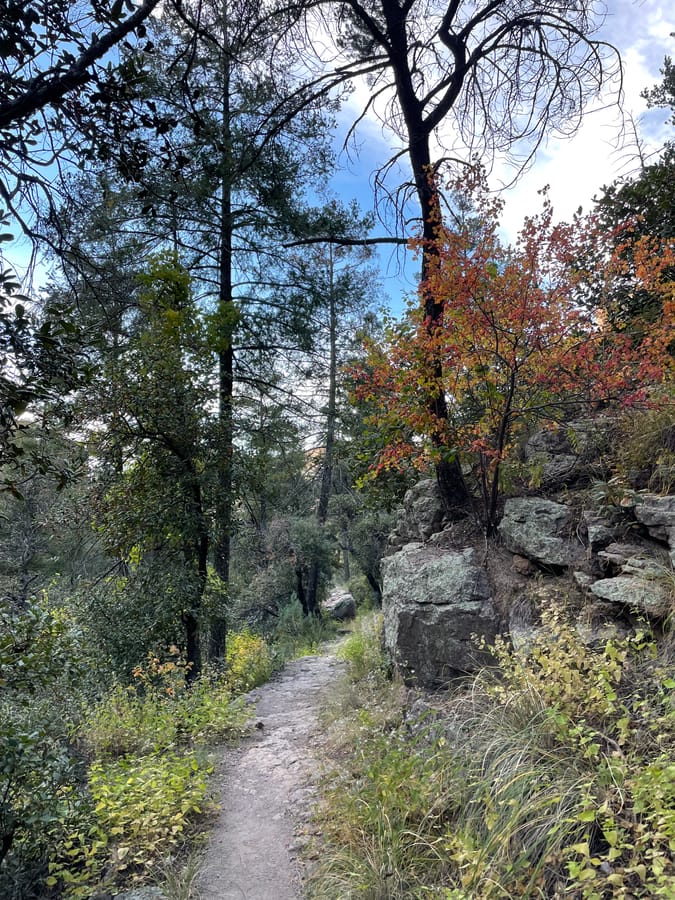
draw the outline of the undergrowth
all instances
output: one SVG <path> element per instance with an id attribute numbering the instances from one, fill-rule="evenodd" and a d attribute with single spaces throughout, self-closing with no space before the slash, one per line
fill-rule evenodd
<path id="1" fill-rule="evenodd" d="M 343 654 L 350 664 L 351 679 L 333 713 L 340 742 L 332 756 L 340 762 L 326 784 L 319 825 L 324 843 L 311 888 L 311 897 L 376 900 L 519 898 L 570 897 L 591 899 L 669 897 L 675 896 L 675 711 L 669 640 L 657 643 L 647 631 L 594 648 L 587 647 L 561 611 L 546 611 L 541 633 L 527 649 L 515 650 L 504 640 L 494 646 L 495 665 L 454 696 L 413 705 L 414 716 L 391 698 L 401 696 L 400 687 L 386 681 L 373 623 L 347 642 Z"/>
<path id="2" fill-rule="evenodd" d="M 337 623 L 325 616 L 304 616 L 299 600 L 295 597 L 280 610 L 279 618 L 272 636 L 273 647 L 276 654 L 276 665 L 281 667 L 284 662 L 291 659 L 318 653 L 322 643 L 335 637 L 337 633 Z"/>
<path id="3" fill-rule="evenodd" d="M 84 701 L 81 713 L 61 723 L 62 743 L 36 736 L 22 720 L 23 710 L 46 704 L 42 684 L 34 676 L 24 702 L 16 689 L 11 701 L 4 697 L 0 722 L 6 752 L 0 764 L 0 832 L 13 836 L 0 872 L 0 895 L 14 899 L 58 897 L 83 900 L 160 876 L 166 861 L 179 855 L 208 804 L 207 780 L 212 768 L 208 749 L 216 741 L 235 741 L 245 733 L 248 714 L 239 694 L 266 680 L 272 671 L 272 652 L 260 637 L 245 632 L 231 634 L 224 672 L 206 672 L 188 687 L 185 662 L 176 646 L 161 654 L 149 653 L 145 663 L 133 669 L 131 685 L 117 684 L 95 703 Z M 49 637 L 59 634 L 47 616 L 42 632 Z M 0 677 L 4 660 L 0 651 Z M 56 655 L 49 643 L 50 656 Z"/>

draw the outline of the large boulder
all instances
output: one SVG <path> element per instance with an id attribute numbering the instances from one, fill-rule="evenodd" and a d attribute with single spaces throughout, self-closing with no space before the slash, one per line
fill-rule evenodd
<path id="1" fill-rule="evenodd" d="M 443 686 L 451 678 L 474 671 L 488 660 L 488 654 L 477 646 L 473 636 L 482 636 L 491 642 L 497 633 L 497 617 L 492 601 L 492 593 L 486 570 L 478 563 L 474 549 L 454 550 L 412 545 L 382 561 L 384 630 L 385 645 L 394 663 L 407 681 L 430 687 Z"/>
<path id="2" fill-rule="evenodd" d="M 567 506 L 547 499 L 531 497 L 511 498 L 506 501 L 504 515 L 498 529 L 503 542 L 507 549 L 514 553 L 527 558 L 544 567 L 572 567 L 583 557 L 583 548 L 574 534 L 572 510 Z"/>
<path id="3" fill-rule="evenodd" d="M 356 614 L 356 606 L 355 599 L 349 591 L 342 589 L 335 589 L 325 600 L 323 606 L 329 617 L 337 621 L 342 621 L 355 618 Z"/>
<path id="4" fill-rule="evenodd" d="M 390 547 L 394 549 L 398 549 L 409 543 L 425 541 L 441 530 L 444 517 L 444 511 L 440 491 L 436 479 L 432 478 L 424 478 L 407 491 L 403 500 L 403 508 L 399 513 L 396 525 L 389 539 Z"/>

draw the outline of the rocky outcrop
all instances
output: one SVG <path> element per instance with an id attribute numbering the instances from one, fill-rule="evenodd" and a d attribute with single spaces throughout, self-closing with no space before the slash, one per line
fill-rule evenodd
<path id="1" fill-rule="evenodd" d="M 399 514 L 396 525 L 389 539 L 391 550 L 399 549 L 409 543 L 428 540 L 431 536 L 441 530 L 444 517 L 444 512 L 439 488 L 435 479 L 426 478 L 421 480 L 406 492 L 403 502 L 403 507 Z"/>
<path id="2" fill-rule="evenodd" d="M 583 548 L 574 533 L 572 510 L 566 505 L 542 498 L 521 497 L 508 499 L 505 505 L 504 515 L 498 530 L 504 545 L 513 553 L 526 558 L 544 567 L 573 567 L 583 556 Z"/>
<path id="3" fill-rule="evenodd" d="M 607 431 L 612 421 L 599 418 L 589 418 L 572 421 L 561 427 L 538 431 L 530 437 L 525 446 L 524 453 L 527 462 L 539 468 L 539 475 L 542 487 L 548 489 L 571 485 L 587 473 L 587 464 L 598 451 L 599 447 L 607 440 Z"/>
<path id="4" fill-rule="evenodd" d="M 477 635 L 492 641 L 497 632 L 497 617 L 492 601 L 492 594 L 486 570 L 478 564 L 474 549 L 453 550 L 417 545 L 411 545 L 382 561 L 384 630 L 385 645 L 394 663 L 405 679 L 429 687 L 439 687 L 455 676 L 473 671 L 486 661 L 486 654 L 480 650 L 473 638 Z"/>

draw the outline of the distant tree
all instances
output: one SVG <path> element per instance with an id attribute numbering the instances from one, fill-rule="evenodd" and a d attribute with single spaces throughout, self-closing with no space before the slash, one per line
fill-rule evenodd
<path id="1" fill-rule="evenodd" d="M 339 436 L 340 424 L 346 401 L 344 391 L 340 391 L 340 371 L 346 360 L 345 354 L 352 349 L 352 335 L 376 299 L 377 277 L 367 264 L 371 253 L 366 247 L 340 246 L 339 239 L 355 234 L 367 235 L 373 223 L 370 218 L 362 215 L 355 203 L 348 207 L 335 200 L 307 214 L 306 225 L 309 233 L 324 238 L 323 242 L 312 243 L 293 259 L 294 281 L 301 286 L 306 312 L 309 339 L 312 345 L 309 367 L 314 385 L 314 428 L 319 430 L 318 484 L 319 488 L 316 506 L 316 521 L 319 531 L 324 531 L 328 520 L 330 499 L 333 492 L 336 470 L 336 442 Z M 309 562 L 306 591 L 303 584 L 300 597 L 305 614 L 319 615 L 319 559 Z"/>
<path id="2" fill-rule="evenodd" d="M 603 189 L 596 201 L 596 213 L 605 231 L 614 233 L 614 246 L 626 262 L 627 276 L 625 281 L 616 283 L 606 303 L 608 313 L 615 327 L 627 331 L 632 331 L 638 336 L 662 314 L 662 299 L 659 292 L 635 287 L 635 253 L 640 241 L 646 237 L 668 240 L 675 238 L 675 140 L 667 141 L 658 159 L 651 161 L 645 160 L 637 173 L 621 179 Z M 663 80 L 660 84 L 643 92 L 649 106 L 667 109 L 670 113 L 669 124 L 675 126 L 675 69 L 670 58 L 666 58 L 662 70 Z M 675 272 L 667 270 L 663 278 L 673 280 Z"/>

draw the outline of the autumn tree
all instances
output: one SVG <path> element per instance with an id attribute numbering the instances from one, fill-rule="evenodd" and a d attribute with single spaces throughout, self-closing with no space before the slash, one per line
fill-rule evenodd
<path id="1" fill-rule="evenodd" d="M 433 264 L 422 288 L 443 311 L 439 327 L 430 331 L 423 311 L 414 302 L 403 322 L 390 330 L 386 346 L 371 346 L 370 369 L 358 389 L 358 396 L 380 406 L 370 424 L 398 436 L 383 450 L 377 468 L 385 470 L 413 460 L 422 468 L 434 462 L 439 434 L 446 447 L 476 466 L 486 527 L 491 532 L 497 523 L 500 467 L 512 452 L 515 439 L 537 423 L 561 422 L 578 410 L 592 411 L 602 404 L 644 402 L 650 400 L 650 386 L 661 383 L 668 365 L 664 350 L 673 316 L 673 288 L 662 285 L 661 276 L 675 258 L 674 244 L 644 240 L 637 249 L 636 283 L 653 289 L 660 283 L 663 291 L 662 316 L 638 349 L 629 336 L 609 327 L 602 294 L 596 297 L 594 306 L 581 301 L 587 273 L 578 268 L 578 252 L 594 222 L 577 217 L 572 224 L 554 224 L 551 206 L 546 200 L 540 214 L 527 218 L 514 246 L 505 248 L 498 235 L 500 202 L 490 196 L 479 172 L 452 228 L 440 230 Z M 442 420 L 427 406 L 429 353 L 442 360 L 444 376 L 439 386 L 447 399 L 450 415 Z M 596 234 L 597 258 L 602 260 L 605 280 L 626 276 L 625 262 L 601 231 Z"/>
<path id="2" fill-rule="evenodd" d="M 616 50 L 594 37 L 603 16 L 593 0 L 560 4 L 559 0 L 498 0 L 488 3 L 477 0 L 405 0 L 320 0 L 306 3 L 305 23 L 312 22 L 308 32 L 335 34 L 335 53 L 330 61 L 322 38 L 314 88 L 318 93 L 347 80 L 366 79 L 370 97 L 361 115 L 377 114 L 400 143 L 400 149 L 379 174 L 380 184 L 393 162 L 407 156 L 413 180 L 396 193 L 400 201 L 415 196 L 422 230 L 422 284 L 426 284 L 435 264 L 436 232 L 444 221 L 438 176 L 445 160 L 508 154 L 526 164 L 548 130 L 570 135 L 579 125 L 586 105 L 617 72 L 619 65 Z M 442 359 L 432 355 L 427 361 L 428 404 L 430 417 L 440 425 L 432 439 L 437 449 L 436 472 L 448 512 L 457 511 L 467 498 L 459 464 L 444 440 L 443 425 L 451 413 L 440 385 L 444 376 Z M 432 294 L 422 292 L 420 298 L 429 335 L 442 325 L 443 307 Z M 316 15 L 324 28 L 316 28 Z M 406 217 L 399 203 L 400 218 Z"/>

